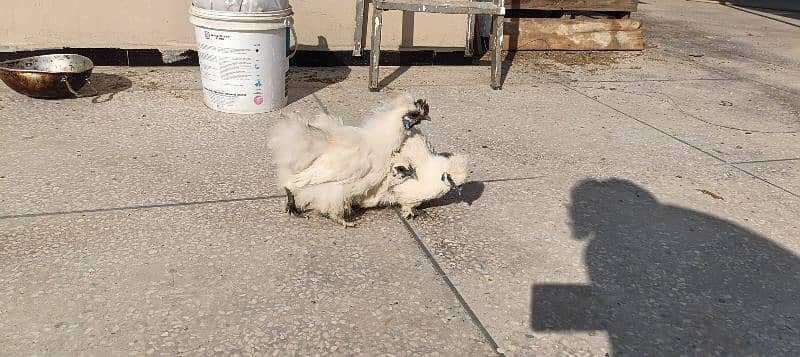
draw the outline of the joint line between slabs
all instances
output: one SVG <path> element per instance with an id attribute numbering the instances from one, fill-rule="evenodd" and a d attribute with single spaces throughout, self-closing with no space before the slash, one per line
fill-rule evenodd
<path id="1" fill-rule="evenodd" d="M 726 77 L 726 78 L 685 78 L 665 79 L 645 79 L 623 80 L 570 80 L 570 83 L 634 83 L 663 82 L 680 82 L 703 81 L 744 81 L 748 79 L 742 77 L 738 77 L 730 78 Z M 557 83 L 559 84 L 563 83 L 563 80 L 554 80 L 553 83 Z"/>
<path id="2" fill-rule="evenodd" d="M 449 278 L 446 273 L 421 238 L 406 219 L 402 215 L 399 209 L 395 208 L 395 212 L 402 223 L 408 232 L 414 239 L 429 261 L 434 269 L 437 275 L 439 275 L 454 295 L 462 307 L 479 330 L 495 353 L 499 356 L 504 356 L 504 354 L 498 351 L 499 346 L 473 310 L 466 301 L 455 285 Z"/>
<path id="3" fill-rule="evenodd" d="M 740 167 L 734 164 L 728 164 L 728 165 L 745 174 L 752 177 L 782 191 L 791 195 L 797 198 L 800 198 L 800 195 L 794 192 L 784 188 L 766 179 Z"/>
<path id="4" fill-rule="evenodd" d="M 706 155 L 751 177 L 769 185 L 796 198 L 800 198 L 798 194 L 782 187 L 744 169 L 692 144 L 649 123 L 635 117 L 623 111 L 590 96 L 577 89 L 570 86 L 562 82 L 559 82 L 560 85 L 567 89 L 575 92 L 584 97 L 616 112 L 624 116 L 650 128 Z"/>
<path id="5" fill-rule="evenodd" d="M 783 162 L 800 161 L 800 158 L 786 158 L 782 159 L 772 159 L 760 160 L 746 161 L 730 162 L 731 165 L 758 164 L 761 163 L 770 163 Z"/>
<path id="6" fill-rule="evenodd" d="M 146 205 L 102 208 L 66 211 L 44 212 L 0 216 L 0 220 L 10 219 L 43 217 L 75 214 L 96 213 L 136 210 L 143 209 L 168 208 L 212 204 L 270 200 L 285 197 L 285 195 L 272 195 L 270 196 L 262 196 L 239 198 L 201 201 L 154 204 Z"/>

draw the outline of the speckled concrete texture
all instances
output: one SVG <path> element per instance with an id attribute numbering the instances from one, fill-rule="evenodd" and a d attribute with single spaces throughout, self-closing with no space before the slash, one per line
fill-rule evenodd
<path id="1" fill-rule="evenodd" d="M 367 91 L 367 68 L 295 68 L 289 73 L 290 105 L 279 112 L 247 116 L 220 114 L 202 106 L 198 68 L 97 68 L 92 81 L 101 93 L 98 97 L 49 101 L 25 98 L 0 85 L 0 355 L 240 355 L 641 356 L 796 356 L 800 354 L 800 169 L 800 15 L 678 0 L 640 2 L 648 49 L 641 53 L 517 53 L 508 55 L 504 90 L 489 90 L 489 69 L 485 66 L 382 68 L 382 92 Z M 438 151 L 465 153 L 471 161 L 471 178 L 460 191 L 423 206 L 424 215 L 407 223 L 391 209 L 361 211 L 352 230 L 314 216 L 307 220 L 287 217 L 266 143 L 270 127 L 289 111 L 309 115 L 326 110 L 353 124 L 380 103 L 403 90 L 430 101 L 433 121 L 423 126 Z"/>
<path id="2" fill-rule="evenodd" d="M 233 202 L 18 219 L 3 226 L 2 310 L 3 349 L 6 353 L 55 352 L 101 354 L 131 352 L 138 354 L 165 353 L 272 353 L 305 355 L 331 353 L 370 355 L 376 353 L 481 355 L 491 352 L 451 292 L 444 286 L 391 212 L 377 212 L 361 221 L 362 228 L 350 232 L 322 220 L 302 221 L 288 218 L 281 212 L 279 199 L 256 202 Z"/>

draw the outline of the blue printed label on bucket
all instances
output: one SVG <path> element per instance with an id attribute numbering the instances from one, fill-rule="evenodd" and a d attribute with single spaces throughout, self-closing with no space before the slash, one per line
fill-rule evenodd
<path id="1" fill-rule="evenodd" d="M 286 55 L 287 57 L 290 53 L 290 28 L 287 27 L 285 30 L 286 40 L 285 38 L 286 50 Z"/>

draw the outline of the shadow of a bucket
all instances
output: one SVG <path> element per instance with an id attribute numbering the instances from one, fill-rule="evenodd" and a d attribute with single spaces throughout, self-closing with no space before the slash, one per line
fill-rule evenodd
<path id="1" fill-rule="evenodd" d="M 308 67 L 291 67 L 287 75 L 288 91 L 288 96 L 287 105 L 294 103 L 307 97 L 331 85 L 344 81 L 349 75 L 352 70 L 344 65 L 340 67 L 326 67 L 322 68 Z M 329 49 L 327 39 L 323 36 L 318 36 L 318 44 L 313 46 L 302 46 L 312 48 L 316 50 L 326 51 Z"/>
<path id="2" fill-rule="evenodd" d="M 307 97 L 331 85 L 344 81 L 349 75 L 351 71 L 348 67 L 307 68 L 295 68 L 290 69 L 288 76 L 288 104 L 291 104 Z"/>

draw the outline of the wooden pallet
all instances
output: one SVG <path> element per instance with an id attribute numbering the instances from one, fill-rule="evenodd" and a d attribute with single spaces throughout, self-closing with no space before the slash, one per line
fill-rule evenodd
<path id="1" fill-rule="evenodd" d="M 641 20 L 630 19 L 630 13 L 637 10 L 638 0 L 504 0 L 507 10 L 504 28 L 504 49 L 517 50 L 644 50 L 644 43 Z"/>
<path id="2" fill-rule="evenodd" d="M 553 11 L 613 11 L 634 12 L 637 10 L 638 0 L 505 0 L 505 8 L 510 9 L 550 10 Z"/>
<path id="3" fill-rule="evenodd" d="M 632 19 L 564 19 L 542 18 L 526 18 L 522 19 L 508 19 L 504 25 L 504 49 L 519 50 L 640 50 L 644 49 L 643 35 L 640 21 Z"/>

